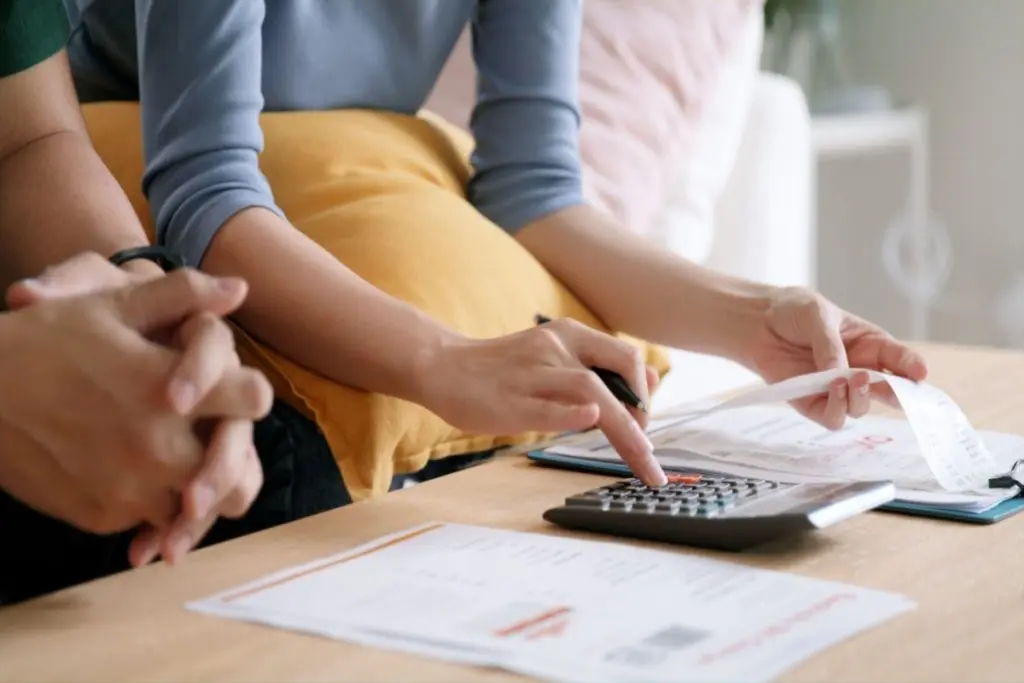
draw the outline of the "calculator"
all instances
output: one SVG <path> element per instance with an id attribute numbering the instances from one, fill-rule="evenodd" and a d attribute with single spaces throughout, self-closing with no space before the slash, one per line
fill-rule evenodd
<path id="1" fill-rule="evenodd" d="M 621 481 L 568 497 L 563 505 L 549 509 L 543 515 L 545 520 L 564 528 L 727 551 L 742 551 L 771 541 L 828 527 L 889 502 L 895 498 L 895 485 L 889 481 L 791 484 L 762 479 L 698 474 L 670 474 L 668 485 L 658 488 L 648 487 L 636 479 Z"/>

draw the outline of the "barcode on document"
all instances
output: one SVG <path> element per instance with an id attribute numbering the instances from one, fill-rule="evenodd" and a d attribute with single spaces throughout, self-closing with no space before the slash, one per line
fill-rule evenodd
<path id="1" fill-rule="evenodd" d="M 642 641 L 642 645 L 652 648 L 667 650 L 681 650 L 695 644 L 708 636 L 708 632 L 677 625 L 673 625 L 655 633 Z"/>
<path id="2" fill-rule="evenodd" d="M 665 661 L 669 653 L 681 651 L 699 642 L 708 636 L 708 632 L 676 625 L 664 629 L 649 636 L 635 645 L 622 647 L 616 649 L 606 655 L 606 660 L 622 665 L 637 667 L 650 667 L 660 664 Z"/>

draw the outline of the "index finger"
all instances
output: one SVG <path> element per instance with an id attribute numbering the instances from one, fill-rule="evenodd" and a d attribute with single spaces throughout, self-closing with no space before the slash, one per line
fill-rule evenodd
<path id="1" fill-rule="evenodd" d="M 131 277 L 95 252 L 85 252 L 46 269 L 36 277 L 17 281 L 10 286 L 6 293 L 6 302 L 11 309 L 16 310 L 43 300 L 57 298 L 68 298 L 118 288 L 131 281 Z"/>
<path id="2" fill-rule="evenodd" d="M 274 397 L 272 386 L 264 374 L 255 368 L 237 367 L 227 372 L 221 379 L 193 408 L 190 414 L 193 418 L 227 418 L 257 420 L 264 418 L 271 409 Z"/>
<path id="3" fill-rule="evenodd" d="M 618 374 L 627 384 L 639 400 L 639 406 L 633 406 L 640 412 L 636 417 L 644 423 L 650 400 L 647 366 L 639 348 L 612 336 L 582 325 L 574 325 L 567 336 L 568 347 L 578 356 L 581 363 L 598 371 L 607 385 L 613 378 L 608 376 L 607 371 Z"/>
<path id="4" fill-rule="evenodd" d="M 218 424 L 211 439 L 205 463 L 186 488 L 183 498 L 185 518 L 194 522 L 216 513 L 222 513 L 232 517 L 239 517 L 245 513 L 262 485 L 262 469 L 258 458 L 253 457 L 253 423 L 243 420 L 226 420 Z M 226 500 L 231 504 L 225 508 Z"/>
<path id="5" fill-rule="evenodd" d="M 923 381 L 928 373 L 927 366 L 923 357 L 908 346 L 893 339 L 885 339 L 880 342 L 877 351 L 877 366 L 915 381 Z"/>
<path id="6" fill-rule="evenodd" d="M 179 414 L 187 415 L 221 379 L 227 371 L 239 365 L 235 351 L 234 337 L 230 329 L 219 317 L 204 312 L 190 318 L 178 328 L 178 340 L 182 347 L 182 356 L 170 381 L 169 390 L 171 400 Z"/>
<path id="7" fill-rule="evenodd" d="M 662 487 L 668 482 L 664 471 L 654 454 L 653 446 L 640 424 L 626 408 L 595 376 L 591 375 L 595 380 L 589 388 L 587 397 L 598 405 L 599 411 L 597 426 L 604 434 L 608 441 L 638 479 L 648 486 L 655 487 Z"/>

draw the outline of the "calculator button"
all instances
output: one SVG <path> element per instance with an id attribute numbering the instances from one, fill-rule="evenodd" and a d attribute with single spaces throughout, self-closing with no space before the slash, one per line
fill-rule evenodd
<path id="1" fill-rule="evenodd" d="M 589 494 L 581 494 L 583 495 L 574 496 L 566 500 L 569 505 L 601 506 L 605 502 L 606 498 L 597 495 Z"/>
<path id="2" fill-rule="evenodd" d="M 664 501 L 656 504 L 655 509 L 660 512 L 665 512 L 671 514 L 676 514 L 680 510 L 681 506 L 679 502 L 673 501 Z"/>
<path id="3" fill-rule="evenodd" d="M 702 476 L 697 474 L 669 474 L 665 476 L 670 484 L 696 484 L 702 480 Z"/>

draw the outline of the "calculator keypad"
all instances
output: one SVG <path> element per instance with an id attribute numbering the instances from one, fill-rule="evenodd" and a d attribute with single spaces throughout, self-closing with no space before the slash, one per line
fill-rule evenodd
<path id="1" fill-rule="evenodd" d="M 570 506 L 585 506 L 607 511 L 712 517 L 774 492 L 789 488 L 786 484 L 766 480 L 736 477 L 715 477 L 685 474 L 687 475 L 669 475 L 669 484 L 659 488 L 648 487 L 636 479 L 622 481 L 585 492 L 567 499 L 566 504 Z"/>

